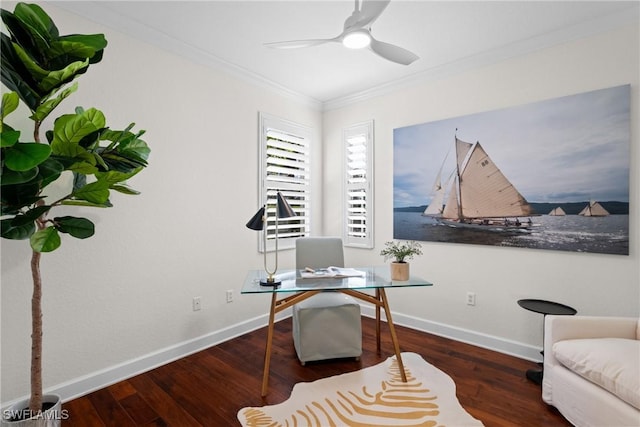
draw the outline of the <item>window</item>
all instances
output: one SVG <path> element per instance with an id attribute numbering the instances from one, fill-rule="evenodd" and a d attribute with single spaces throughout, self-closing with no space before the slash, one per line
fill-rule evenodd
<path id="1" fill-rule="evenodd" d="M 344 177 L 344 206 L 343 210 L 344 220 L 343 239 L 346 246 L 373 248 L 373 158 L 373 120 L 351 126 L 343 130 L 343 139 L 345 160 Z"/>
<path id="2" fill-rule="evenodd" d="M 295 248 L 295 239 L 309 235 L 310 231 L 310 154 L 311 129 L 295 123 L 261 113 L 259 118 L 260 156 L 260 205 L 266 205 L 267 223 L 266 229 L 267 235 L 267 251 L 274 251 L 275 241 L 275 204 L 277 191 L 281 192 L 298 217 L 278 220 L 278 249 Z M 264 251 L 263 239 L 259 239 L 259 251 Z"/>

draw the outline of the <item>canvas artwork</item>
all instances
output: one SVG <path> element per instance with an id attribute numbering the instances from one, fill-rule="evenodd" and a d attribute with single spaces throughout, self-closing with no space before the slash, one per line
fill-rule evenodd
<path id="1" fill-rule="evenodd" d="M 425 123 L 394 129 L 394 238 L 399 239 L 625 255 L 629 254 L 630 89 L 629 84 L 514 107 Z"/>

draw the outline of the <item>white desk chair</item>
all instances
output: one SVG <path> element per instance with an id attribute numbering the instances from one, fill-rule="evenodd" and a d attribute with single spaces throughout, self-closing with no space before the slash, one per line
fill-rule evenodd
<path id="1" fill-rule="evenodd" d="M 326 291 L 313 296 L 293 306 L 293 340 L 297 355 L 302 364 L 311 361 L 351 357 L 358 359 L 362 352 L 362 338 L 360 304 L 352 297 L 335 291 Z M 342 239 L 331 237 L 305 237 L 296 240 L 296 265 L 297 269 L 312 268 L 325 268 L 331 266 L 344 267 L 344 259 Z"/>

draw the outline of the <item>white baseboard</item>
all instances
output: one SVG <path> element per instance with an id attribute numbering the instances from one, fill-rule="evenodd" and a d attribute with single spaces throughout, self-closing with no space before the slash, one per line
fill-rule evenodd
<path id="1" fill-rule="evenodd" d="M 474 331 L 407 315 L 400 313 L 392 312 L 394 324 L 402 326 L 473 345 L 479 347 L 514 356 L 519 358 L 536 362 L 541 362 L 542 358 L 540 353 L 541 347 L 537 347 Z M 375 318 L 375 310 L 373 306 L 363 305 L 361 307 L 363 316 Z M 384 313 L 382 316 L 384 320 Z"/>
<path id="2" fill-rule="evenodd" d="M 153 369 L 218 344 L 229 340 L 265 326 L 268 322 L 268 314 L 266 314 L 196 338 L 195 338 L 87 375 L 57 385 L 47 389 L 45 393 L 52 393 L 60 395 L 63 402 L 69 401 L 118 382 Z M 540 348 L 473 331 L 394 312 L 393 319 L 395 324 L 466 343 L 537 362 L 541 361 Z M 373 307 L 368 305 L 362 305 L 362 314 L 368 317 L 375 317 L 375 311 Z M 29 396 L 24 396 L 9 402 L 1 402 L 0 407 L 5 408 Z M 286 310 L 275 316 L 278 321 L 290 316 L 290 310 Z"/>
<path id="3" fill-rule="evenodd" d="M 104 369 L 54 386 L 44 390 L 44 394 L 60 394 L 63 403 L 82 396 L 166 364 L 260 328 L 268 324 L 268 314 L 260 316 L 202 336 L 189 340 L 180 343 Z M 23 396 L 13 400 L 0 403 L 0 407 L 5 408 L 30 396 Z M 276 316 L 276 322 L 290 316 L 290 310 L 286 310 Z"/>

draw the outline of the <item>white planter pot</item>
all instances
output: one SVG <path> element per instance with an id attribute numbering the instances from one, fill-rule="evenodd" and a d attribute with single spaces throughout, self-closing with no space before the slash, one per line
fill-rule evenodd
<path id="1" fill-rule="evenodd" d="M 48 394 L 43 396 L 43 406 L 48 407 L 40 416 L 35 416 L 29 419 L 14 421 L 10 420 L 15 416 L 23 411 L 28 411 L 29 399 L 25 399 L 3 410 L 0 426 L 4 427 L 60 427 L 62 419 L 67 419 L 66 412 L 63 412 L 61 407 L 62 405 L 60 396 L 55 394 Z"/>

